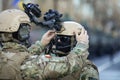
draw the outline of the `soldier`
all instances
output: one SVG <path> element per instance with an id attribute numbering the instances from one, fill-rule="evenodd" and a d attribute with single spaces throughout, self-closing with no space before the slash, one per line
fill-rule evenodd
<path id="1" fill-rule="evenodd" d="M 76 79 L 83 80 L 98 80 L 98 73 L 96 68 L 92 63 L 87 60 L 88 53 L 87 51 L 89 42 L 87 33 L 81 25 L 75 22 L 65 22 L 61 25 L 66 29 L 62 32 L 56 33 L 56 35 L 54 31 L 49 31 L 42 37 L 41 41 L 38 41 L 29 48 L 27 49 L 24 45 L 29 44 L 29 28 L 30 30 L 29 20 L 28 16 L 23 12 L 19 10 L 13 9 L 9 10 L 7 10 L 2 12 L 0 15 L 1 19 L 0 20 L 0 39 L 1 43 L 0 60 L 0 79 L 3 80 L 55 80 L 53 79 L 65 80 L 69 79 L 74 80 L 78 80 Z M 55 37 L 58 36 L 57 39 L 57 43 L 52 46 L 53 52 L 51 55 L 52 56 L 44 55 L 45 48 L 50 41 Z M 68 43 L 67 45 L 66 43 L 66 38 Z M 77 45 L 76 43 L 75 41 L 77 41 Z M 64 45 L 63 45 L 61 44 L 66 44 Z"/>
<path id="2" fill-rule="evenodd" d="M 29 48 L 29 51 L 33 54 L 41 54 L 31 57 L 24 62 L 21 67 L 22 75 L 23 80 L 99 80 L 99 75 L 96 67 L 93 63 L 88 60 L 87 59 L 89 53 L 88 52 L 88 44 L 89 42 L 87 32 L 81 25 L 75 22 L 71 21 L 65 21 L 67 22 L 63 22 L 62 25 L 64 27 L 64 31 L 60 32 L 54 33 L 54 31 L 49 31 L 43 35 L 41 41 L 36 43 Z M 53 44 L 53 45 L 50 52 L 51 55 L 45 55 L 44 50 L 42 54 L 41 51 L 45 49 L 43 48 L 54 38 L 54 40 L 56 40 Z M 38 50 L 41 49 L 42 47 L 42 50 Z M 77 44 L 76 42 L 77 40 Z"/>
<path id="3" fill-rule="evenodd" d="M 10 10 L 6 10 L 0 13 L 0 80 L 22 80 L 19 73 L 20 73 L 20 65 L 28 55 L 28 52 L 27 47 L 29 47 L 31 45 L 29 40 L 30 34 L 29 36 L 30 30 L 30 23 L 29 25 L 30 21 L 29 18 L 23 11 L 15 9 L 8 9 Z M 19 75 L 16 75 L 17 74 Z"/>

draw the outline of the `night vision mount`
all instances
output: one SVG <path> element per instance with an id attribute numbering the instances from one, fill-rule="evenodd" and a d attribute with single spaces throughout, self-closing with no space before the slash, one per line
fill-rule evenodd
<path id="1" fill-rule="evenodd" d="M 49 9 L 49 11 L 45 13 L 43 18 L 44 20 L 45 21 L 41 22 L 37 19 L 41 17 L 41 11 L 39 7 L 39 5 L 30 3 L 26 4 L 23 3 L 24 12 L 29 16 L 31 22 L 35 23 L 36 25 L 40 25 L 50 27 L 48 28 L 53 29 L 57 31 L 57 32 L 61 31 L 62 27 L 61 23 L 62 23 L 61 17 L 63 16 L 63 15 L 59 13 L 59 12 L 55 10 Z"/>

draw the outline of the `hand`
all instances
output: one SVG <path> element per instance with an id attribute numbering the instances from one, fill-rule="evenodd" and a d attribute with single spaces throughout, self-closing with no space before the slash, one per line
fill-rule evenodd
<path id="1" fill-rule="evenodd" d="M 77 30 L 77 31 L 74 32 L 76 37 L 77 42 L 79 43 L 83 43 L 88 44 L 89 42 L 89 38 L 88 40 L 89 37 L 86 30 L 83 28 L 82 27 L 81 32 Z"/>
<path id="2" fill-rule="evenodd" d="M 45 46 L 50 43 L 51 39 L 53 39 L 53 38 L 55 35 L 55 31 L 54 30 L 50 30 L 46 32 L 42 37 L 41 42 L 43 46 Z"/>

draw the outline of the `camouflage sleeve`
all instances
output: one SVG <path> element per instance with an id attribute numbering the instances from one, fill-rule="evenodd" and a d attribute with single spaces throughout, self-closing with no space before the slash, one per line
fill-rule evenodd
<path id="1" fill-rule="evenodd" d="M 84 43 L 80 42 L 82 43 L 77 43 L 76 45 L 71 52 L 72 53 L 79 54 L 83 55 L 82 54 L 87 51 L 89 46 L 87 45 L 89 44 Z"/>
<path id="2" fill-rule="evenodd" d="M 92 61 L 86 60 L 87 63 L 86 63 L 82 69 L 82 73 L 80 75 L 80 79 L 78 80 L 99 80 L 99 73 L 97 68 L 96 65 L 91 62 Z"/>
<path id="3" fill-rule="evenodd" d="M 32 54 L 40 54 L 44 49 L 44 47 L 40 41 L 36 41 L 34 45 L 33 43 L 32 46 L 28 48 L 28 51 Z"/>
<path id="4" fill-rule="evenodd" d="M 85 61 L 87 58 L 89 53 L 88 52 L 88 44 L 84 43 L 80 42 L 82 43 L 77 43 L 76 45 L 67 57 L 70 65 L 69 68 L 69 72 L 72 73 L 78 71 L 81 67 L 82 69 L 82 65 L 83 66 Z"/>

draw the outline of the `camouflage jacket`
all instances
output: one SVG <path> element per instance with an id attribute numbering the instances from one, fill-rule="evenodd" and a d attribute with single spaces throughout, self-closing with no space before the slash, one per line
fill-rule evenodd
<path id="1" fill-rule="evenodd" d="M 21 64 L 25 59 L 25 58 L 29 56 L 28 51 L 26 47 L 20 44 L 12 42 L 5 42 L 7 43 L 2 43 L 3 47 L 1 47 L 0 54 L 0 80 L 22 80 L 21 76 L 20 72 L 21 74 L 20 70 L 20 66 Z"/>
<path id="2" fill-rule="evenodd" d="M 22 80 L 20 68 L 21 65 L 26 59 L 27 58 L 35 54 L 32 54 L 32 51 L 28 51 L 30 50 L 28 49 L 23 45 L 19 44 L 15 42 L 4 42 L 6 43 L 2 43 L 2 47 L 0 47 L 0 80 Z M 40 46 L 39 51 L 41 52 L 43 50 L 42 46 L 41 46 L 36 42 L 37 45 L 35 46 Z M 34 48 L 33 50 L 35 50 Z"/>
<path id="3" fill-rule="evenodd" d="M 28 49 L 32 54 L 37 54 L 33 56 L 32 56 L 24 62 L 25 63 L 21 66 L 22 76 L 24 80 L 68 80 L 62 78 L 64 77 L 71 74 L 76 73 L 76 72 L 79 73 L 78 78 L 76 78 L 74 77 L 73 79 L 69 78 L 68 79 L 74 80 L 84 80 L 83 79 L 80 78 L 82 77 L 81 76 L 79 72 L 83 67 L 85 65 L 86 61 L 87 58 L 89 53 L 88 54 L 87 48 L 88 50 L 88 44 L 81 43 L 77 43 L 75 47 L 74 46 L 73 50 L 69 53 L 70 54 L 64 57 L 57 57 L 53 56 L 50 58 L 46 58 L 45 55 L 41 54 L 41 53 L 44 49 L 45 48 L 41 45 L 40 41 L 38 41 Z M 86 71 L 88 71 L 92 70 L 93 71 L 89 74 L 93 73 L 91 74 L 97 74 L 95 75 L 90 75 L 93 77 L 91 77 L 92 79 L 90 80 L 98 80 L 98 72 L 91 66 L 92 67 L 88 67 L 92 69 L 88 70 L 85 71 L 87 72 L 87 73 L 84 72 L 83 74 L 87 74 L 89 72 Z M 85 80 L 89 80 L 88 79 L 84 79 Z"/>

